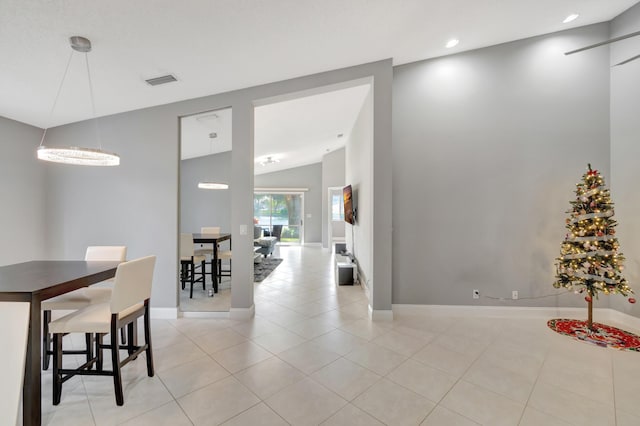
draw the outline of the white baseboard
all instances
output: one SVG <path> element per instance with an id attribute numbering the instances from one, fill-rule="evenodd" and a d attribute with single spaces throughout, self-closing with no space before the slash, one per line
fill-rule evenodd
<path id="1" fill-rule="evenodd" d="M 394 317 L 393 310 L 375 310 L 370 306 L 372 305 L 368 305 L 369 314 L 369 318 L 373 320 L 374 321 L 393 321 Z"/>
<path id="2" fill-rule="evenodd" d="M 492 306 L 446 305 L 426 305 L 392 304 L 392 311 L 399 315 L 431 315 L 436 316 L 440 315 L 465 317 L 510 318 L 566 318 L 585 319 L 587 314 L 586 308 L 570 307 L 514 307 Z M 640 318 L 629 315 L 610 308 L 594 308 L 594 322 L 613 321 L 625 326 L 640 330 Z"/>
<path id="3" fill-rule="evenodd" d="M 188 312 L 180 312 L 180 317 L 185 318 L 206 318 L 221 319 L 225 319 L 230 318 L 230 313 L 223 311 L 218 312 L 210 311 L 203 311 L 201 312 L 192 311 Z"/>
<path id="4" fill-rule="evenodd" d="M 174 319 L 178 318 L 178 307 L 169 308 L 151 307 L 150 310 L 150 315 L 152 319 Z"/>
<path id="5" fill-rule="evenodd" d="M 309 243 L 304 243 L 303 246 L 308 247 L 322 247 L 322 243 L 320 242 L 311 242 Z"/>
<path id="6" fill-rule="evenodd" d="M 229 319 L 239 320 L 250 319 L 255 316 L 255 304 L 253 304 L 248 308 L 231 308 L 229 312 Z"/>

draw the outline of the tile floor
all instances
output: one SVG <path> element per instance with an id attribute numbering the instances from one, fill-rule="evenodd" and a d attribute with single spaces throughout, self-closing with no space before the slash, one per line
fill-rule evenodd
<path id="1" fill-rule="evenodd" d="M 544 319 L 505 319 L 396 314 L 394 322 L 371 322 L 367 317 L 367 299 L 359 286 L 335 288 L 330 254 L 318 248 L 289 247 L 280 251 L 285 260 L 267 280 L 255 285 L 256 317 L 246 322 L 223 319 L 154 320 L 152 325 L 155 350 L 156 377 L 148 378 L 141 358 L 123 368 L 125 406 L 116 407 L 110 377 L 77 377 L 64 384 L 61 405 L 51 406 L 51 373 L 43 374 L 43 418 L 46 425 L 339 425 L 580 425 L 640 425 L 640 354 L 605 349 L 578 342 L 548 331 Z M 70 335 L 71 345 L 82 340 Z M 68 364 L 78 360 L 68 356 Z"/>

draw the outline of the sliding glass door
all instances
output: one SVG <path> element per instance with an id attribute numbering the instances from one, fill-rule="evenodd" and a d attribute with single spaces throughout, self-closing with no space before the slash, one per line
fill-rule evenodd
<path id="1" fill-rule="evenodd" d="M 273 236 L 278 237 L 281 243 L 296 244 L 301 244 L 303 241 L 303 193 L 286 193 L 254 193 L 254 218 L 257 219 L 257 226 L 263 227 L 263 232 L 265 236 Z"/>

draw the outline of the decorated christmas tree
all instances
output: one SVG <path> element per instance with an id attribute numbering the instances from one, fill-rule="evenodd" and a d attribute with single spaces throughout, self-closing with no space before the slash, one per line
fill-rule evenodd
<path id="1" fill-rule="evenodd" d="M 585 294 L 585 299 L 588 304 L 588 316 L 587 325 L 589 329 L 593 329 L 592 323 L 593 298 L 598 298 L 598 294 L 621 294 L 626 297 L 633 292 L 626 279 L 622 276 L 624 257 L 619 251 L 619 243 L 614 231 L 617 223 L 613 218 L 614 214 L 613 204 L 610 198 L 610 191 L 605 186 L 603 177 L 588 164 L 588 171 L 582 176 L 582 182 L 576 184 L 576 199 L 570 202 L 572 207 L 567 211 L 570 215 L 566 220 L 567 233 L 561 247 L 561 256 L 557 259 L 555 288 L 563 287 L 574 291 L 578 294 Z M 629 297 L 628 301 L 635 304 L 635 298 Z"/>

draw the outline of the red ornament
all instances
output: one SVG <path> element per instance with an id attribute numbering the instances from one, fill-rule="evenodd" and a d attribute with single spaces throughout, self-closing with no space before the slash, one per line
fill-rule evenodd
<path id="1" fill-rule="evenodd" d="M 592 301 L 592 297 L 589 295 L 588 295 L 584 298 L 586 302 L 590 302 Z"/>
<path id="2" fill-rule="evenodd" d="M 596 176 L 598 175 L 598 171 L 596 170 L 589 170 L 587 173 L 588 176 Z"/>
<path id="3" fill-rule="evenodd" d="M 636 303 L 636 299 L 634 298 L 630 298 L 628 299 L 629 303 L 634 304 Z"/>

